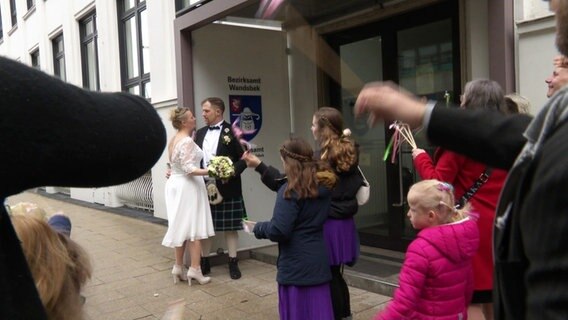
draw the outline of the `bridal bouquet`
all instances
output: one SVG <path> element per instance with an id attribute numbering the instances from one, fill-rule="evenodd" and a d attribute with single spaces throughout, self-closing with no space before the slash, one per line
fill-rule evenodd
<path id="1" fill-rule="evenodd" d="M 216 156 L 211 159 L 207 168 L 209 176 L 214 178 L 223 180 L 227 180 L 232 177 L 235 173 L 233 163 L 229 157 L 223 156 Z"/>

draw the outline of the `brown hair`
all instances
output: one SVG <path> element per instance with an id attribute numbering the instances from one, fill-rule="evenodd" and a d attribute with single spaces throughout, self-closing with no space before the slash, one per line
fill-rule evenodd
<path id="1" fill-rule="evenodd" d="M 423 180 L 412 185 L 408 193 L 408 201 L 416 203 L 418 207 L 424 210 L 433 210 L 437 212 L 446 223 L 460 220 L 466 217 L 470 209 L 469 204 L 467 204 L 461 209 L 456 209 L 455 206 L 454 188 L 451 184 L 433 179 L 428 180 Z"/>
<path id="2" fill-rule="evenodd" d="M 321 160 L 328 162 L 331 167 L 337 172 L 344 172 L 349 170 L 353 165 L 357 163 L 357 152 L 354 141 L 350 137 L 343 134 L 344 128 L 343 119 L 341 114 L 337 109 L 329 107 L 322 107 L 313 114 L 317 122 L 317 127 L 318 139 L 321 149 Z"/>
<path id="3" fill-rule="evenodd" d="M 221 113 L 224 113 L 225 109 L 225 105 L 223 100 L 221 98 L 215 97 L 208 97 L 201 102 L 201 106 L 202 105 L 206 102 L 208 102 L 214 107 L 221 110 Z"/>
<path id="4" fill-rule="evenodd" d="M 335 176 L 328 168 L 327 164 L 313 159 L 313 151 L 310 145 L 304 139 L 298 138 L 290 138 L 284 142 L 280 149 L 280 153 L 285 165 L 285 172 L 287 176 L 288 184 L 284 194 L 284 198 L 290 198 L 294 191 L 299 199 L 308 198 L 314 198 L 318 196 L 318 185 L 321 184 L 331 189 L 335 183 Z"/>
<path id="5" fill-rule="evenodd" d="M 180 130 L 181 129 L 182 121 L 187 117 L 187 113 L 189 110 L 189 108 L 183 107 L 177 107 L 179 108 L 172 109 L 170 112 L 170 122 L 171 120 L 173 126 L 176 130 Z"/>
<path id="6" fill-rule="evenodd" d="M 464 90 L 464 97 L 463 106 L 467 109 L 484 109 L 502 112 L 503 113 L 506 107 L 503 90 L 499 84 L 495 81 L 487 79 L 478 79 L 466 83 Z"/>
<path id="7" fill-rule="evenodd" d="M 14 228 L 21 243 L 22 249 L 33 277 L 39 294 L 49 319 L 60 319 L 65 320 L 82 319 L 82 303 L 80 291 L 91 275 L 91 266 L 86 252 L 76 243 L 68 237 L 53 230 L 44 220 L 37 217 L 24 215 L 16 215 L 11 217 Z"/>

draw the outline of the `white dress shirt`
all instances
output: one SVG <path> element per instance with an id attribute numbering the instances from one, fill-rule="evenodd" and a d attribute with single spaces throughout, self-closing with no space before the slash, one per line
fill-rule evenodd
<path id="1" fill-rule="evenodd" d="M 203 141 L 203 151 L 204 153 L 203 162 L 206 169 L 210 161 L 217 153 L 217 148 L 219 140 L 221 133 L 223 120 L 218 123 L 211 126 L 215 126 L 219 127 L 219 130 L 210 130 L 208 129 Z"/>

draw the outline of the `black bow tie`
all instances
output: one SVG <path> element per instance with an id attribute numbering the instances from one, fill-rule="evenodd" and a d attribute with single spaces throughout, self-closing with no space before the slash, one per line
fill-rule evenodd
<path id="1" fill-rule="evenodd" d="M 209 126 L 208 129 L 211 130 L 220 130 L 220 127 L 218 126 Z"/>

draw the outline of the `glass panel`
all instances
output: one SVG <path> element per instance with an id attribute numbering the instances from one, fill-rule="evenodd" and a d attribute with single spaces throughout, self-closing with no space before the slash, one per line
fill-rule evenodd
<path id="1" fill-rule="evenodd" d="M 148 82 L 143 85 L 144 87 L 144 96 L 146 99 L 150 99 L 151 97 L 151 84 L 152 83 Z"/>
<path id="2" fill-rule="evenodd" d="M 176 11 L 179 11 L 184 8 L 189 6 L 190 4 L 190 0 L 176 0 Z"/>
<path id="3" fill-rule="evenodd" d="M 451 20 L 447 19 L 399 31 L 397 34 L 399 65 L 398 73 L 401 86 L 420 96 L 430 99 L 444 101 L 446 92 L 453 97 L 455 93 L 453 91 L 453 45 Z M 411 184 L 419 179 L 414 170 L 410 147 L 404 145 L 399 158 L 402 169 L 401 174 L 405 180 L 412 179 L 403 184 L 405 192 Z M 418 146 L 427 150 L 432 154 L 433 148 L 429 144 L 423 132 L 414 135 Z M 412 237 L 416 232 L 411 226 L 408 219 L 404 219 L 405 225 L 403 232 L 404 236 Z M 406 198 L 406 191 L 403 196 Z"/>
<path id="4" fill-rule="evenodd" d="M 124 3 L 123 10 L 126 11 L 127 11 L 132 8 L 136 6 L 136 1 L 134 0 L 125 0 L 123 1 Z"/>
<path id="5" fill-rule="evenodd" d="M 136 34 L 136 19 L 133 17 L 125 22 L 125 39 L 126 39 L 127 77 L 129 79 L 139 76 L 138 51 L 138 40 Z"/>
<path id="6" fill-rule="evenodd" d="M 128 88 L 128 92 L 132 94 L 139 95 L 140 93 L 140 88 L 139 86 L 136 86 Z"/>
<path id="7" fill-rule="evenodd" d="M 147 14 L 147 10 L 145 10 L 140 13 L 141 35 L 142 55 L 142 59 L 143 67 L 142 74 L 150 73 L 150 55 L 149 36 L 148 25 Z"/>
<path id="8" fill-rule="evenodd" d="M 64 46 L 62 37 L 58 38 L 57 37 L 56 43 L 56 47 L 57 53 L 63 53 L 64 49 Z"/>
<path id="9" fill-rule="evenodd" d="M 91 35 L 94 31 L 94 23 L 93 19 L 89 19 L 89 20 L 85 22 L 84 27 L 85 32 L 84 36 L 86 36 Z"/>
<path id="10" fill-rule="evenodd" d="M 31 62 L 33 67 L 39 69 L 40 69 L 39 55 L 39 51 L 34 51 L 36 52 L 31 53 Z"/>
<path id="11" fill-rule="evenodd" d="M 340 46 L 341 74 L 342 113 L 345 121 L 345 125 L 351 129 L 355 140 L 360 144 L 360 166 L 371 185 L 371 193 L 369 203 L 359 208 L 359 213 L 355 216 L 357 227 L 363 231 L 378 234 L 388 235 L 388 211 L 386 179 L 386 167 L 382 159 L 382 153 L 385 148 L 385 142 L 384 125 L 379 125 L 374 128 L 369 128 L 363 119 L 354 119 L 353 107 L 358 93 L 366 82 L 382 80 L 383 69 L 382 62 L 382 43 L 380 35 Z"/>
<path id="12" fill-rule="evenodd" d="M 402 86 L 415 94 L 443 101 L 446 90 L 453 96 L 453 75 L 452 28 L 451 21 L 448 19 L 404 30 L 398 32 L 399 81 Z"/>
<path id="13" fill-rule="evenodd" d="M 98 85 L 97 62 L 97 56 L 95 42 L 91 40 L 86 46 L 86 56 L 87 76 L 88 80 L 87 87 L 89 90 L 96 91 L 99 89 L 97 83 Z"/>
<path id="14" fill-rule="evenodd" d="M 60 79 L 64 81 L 66 80 L 65 63 L 65 59 L 63 58 L 57 60 L 58 62 L 56 66 L 57 70 L 56 73 L 59 77 Z"/>

